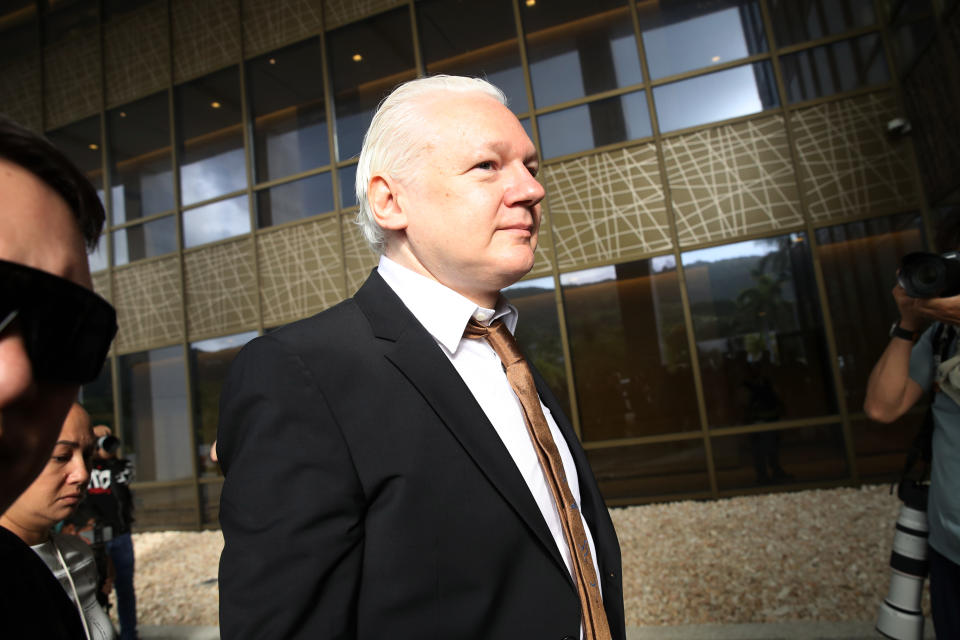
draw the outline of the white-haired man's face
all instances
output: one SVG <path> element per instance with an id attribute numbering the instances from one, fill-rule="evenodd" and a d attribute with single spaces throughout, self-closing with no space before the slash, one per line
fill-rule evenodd
<path id="1" fill-rule="evenodd" d="M 505 106 L 485 94 L 448 92 L 422 97 L 420 108 L 425 123 L 423 149 L 402 181 L 375 176 L 371 185 L 371 204 L 380 225 L 396 233 L 388 234 L 386 256 L 457 291 L 482 306 L 493 307 L 500 290 L 522 278 L 533 266 L 541 218 L 540 203 L 544 196 L 544 189 L 535 177 L 539 166 L 536 150 L 519 121 Z"/>

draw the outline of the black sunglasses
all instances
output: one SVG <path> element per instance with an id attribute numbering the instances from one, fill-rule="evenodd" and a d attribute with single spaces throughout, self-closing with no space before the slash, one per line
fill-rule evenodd
<path id="1" fill-rule="evenodd" d="M 16 319 L 20 328 L 36 379 L 48 381 L 81 384 L 91 382 L 99 375 L 117 327 L 115 310 L 108 302 L 92 291 L 61 277 L 17 263 L 0 260 L 0 333 Z"/>

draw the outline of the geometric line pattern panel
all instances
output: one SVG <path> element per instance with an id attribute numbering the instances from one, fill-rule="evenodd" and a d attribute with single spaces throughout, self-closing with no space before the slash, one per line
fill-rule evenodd
<path id="1" fill-rule="evenodd" d="M 38 52 L 20 57 L 4 67 L 0 75 L 0 112 L 5 114 L 23 126 L 35 131 L 40 131 L 43 126 L 41 115 L 41 86 L 40 57 Z"/>
<path id="2" fill-rule="evenodd" d="M 51 129 L 99 112 L 101 105 L 101 60 L 98 31 L 97 27 L 86 27 L 47 48 L 44 57 L 44 84 L 46 92 L 46 128 Z"/>
<path id="3" fill-rule="evenodd" d="M 244 0 L 242 4 L 242 15 L 244 46 L 244 56 L 248 58 L 282 46 L 286 44 L 304 39 L 321 31 L 323 10 L 320 0 Z"/>
<path id="4" fill-rule="evenodd" d="M 342 221 L 344 241 L 347 295 L 352 296 L 369 276 L 372 269 L 378 265 L 379 257 L 370 247 L 364 236 L 360 226 L 356 222 L 356 213 L 343 215 Z"/>
<path id="5" fill-rule="evenodd" d="M 167 87 L 170 81 L 169 37 L 168 14 L 165 2 L 155 2 L 123 15 L 105 24 L 105 67 L 107 108 L 133 101 Z"/>
<path id="6" fill-rule="evenodd" d="M 103 271 L 92 275 L 93 291 L 106 300 L 111 300 L 111 294 L 109 285 L 110 281 L 109 272 Z"/>
<path id="7" fill-rule="evenodd" d="M 188 253 L 184 255 L 188 335 L 189 340 L 205 337 L 226 334 L 256 328 L 258 316 L 255 272 L 253 263 L 252 240 L 248 238 L 240 241 L 209 247 Z"/>
<path id="8" fill-rule="evenodd" d="M 309 316 L 335 304 L 344 298 L 344 275 L 339 222 L 337 216 L 329 216 L 320 220 L 270 231 L 257 236 L 257 246 L 261 283 L 262 308 L 264 326 L 268 328 Z"/>
<path id="9" fill-rule="evenodd" d="M 864 215 L 878 215 L 918 206 L 909 160 L 909 146 L 902 140 L 890 140 L 886 134 L 886 122 L 900 114 L 892 94 L 886 91 L 823 104 L 792 113 L 790 119 L 800 163 L 802 187 L 807 200 L 809 215 L 814 223 Z"/>
<path id="10" fill-rule="evenodd" d="M 541 174 L 547 195 L 546 200 L 552 220 L 552 231 L 556 261 L 560 271 L 598 262 L 619 262 L 625 258 L 670 250 L 672 246 L 655 148 L 652 143 L 630 148 L 595 154 L 543 167 Z"/>
<path id="11" fill-rule="evenodd" d="M 200 76 L 238 62 L 240 58 L 240 41 L 238 8 L 236 0 L 209 0 L 202 2 L 191 0 L 172 0 L 174 81 L 178 83 Z"/>
<path id="12" fill-rule="evenodd" d="M 776 116 L 708 129 L 664 141 L 664 153 L 680 245 L 690 245 L 803 224 L 792 161 L 782 116 Z"/>
<path id="13" fill-rule="evenodd" d="M 116 299 L 114 303 L 117 311 L 119 329 L 115 344 L 118 352 L 138 351 L 183 340 L 182 301 L 178 257 L 164 259 L 133 265 L 114 271 Z"/>
<path id="14" fill-rule="evenodd" d="M 400 0 L 327 0 L 324 4 L 325 29 L 329 30 L 352 21 L 378 13 L 388 8 L 407 3 Z"/>

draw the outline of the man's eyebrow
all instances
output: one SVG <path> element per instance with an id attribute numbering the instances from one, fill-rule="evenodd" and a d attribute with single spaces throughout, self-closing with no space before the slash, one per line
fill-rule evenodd
<path id="1" fill-rule="evenodd" d="M 79 442 L 75 441 L 64 440 L 60 440 L 55 443 L 55 446 L 59 445 L 63 445 L 72 447 L 79 448 Z"/>

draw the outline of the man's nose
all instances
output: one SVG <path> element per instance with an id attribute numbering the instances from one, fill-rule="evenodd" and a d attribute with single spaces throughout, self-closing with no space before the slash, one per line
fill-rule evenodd
<path id="1" fill-rule="evenodd" d="M 521 204 L 525 206 L 531 207 L 539 203 L 545 197 L 545 190 L 541 183 L 535 178 L 527 167 L 521 164 L 514 172 L 514 178 L 507 190 L 505 196 L 506 205 L 511 206 Z"/>

